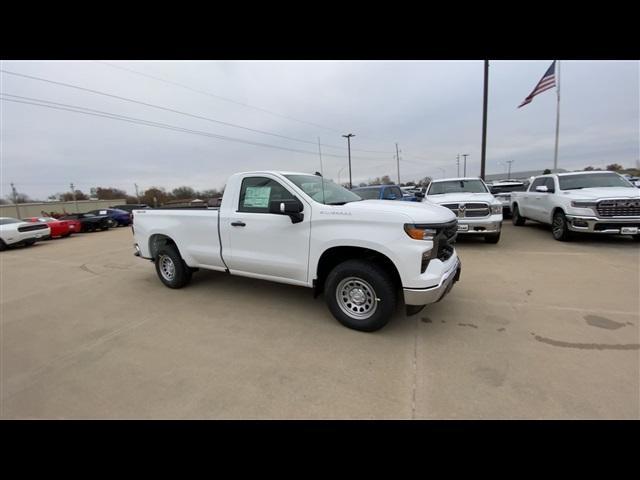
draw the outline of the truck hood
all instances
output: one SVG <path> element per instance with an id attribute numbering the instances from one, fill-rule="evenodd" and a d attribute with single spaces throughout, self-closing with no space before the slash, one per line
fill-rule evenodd
<path id="1" fill-rule="evenodd" d="M 452 211 L 448 208 L 426 202 L 415 202 L 384 200 L 361 200 L 363 201 L 351 202 L 345 205 L 350 210 L 363 213 L 370 212 L 381 212 L 398 213 L 403 214 L 409 217 L 416 223 L 446 223 L 455 220 L 456 218 Z"/>
<path id="2" fill-rule="evenodd" d="M 587 188 L 572 190 L 560 191 L 563 195 L 573 199 L 580 200 L 584 199 L 587 200 L 607 198 L 633 198 L 635 199 L 640 198 L 640 189 L 636 188 L 620 187 L 596 187 L 592 188 Z"/>
<path id="3" fill-rule="evenodd" d="M 496 201 L 492 194 L 488 193 L 479 193 L 461 192 L 459 193 L 452 193 L 436 195 L 429 195 L 426 197 L 427 201 L 438 204 L 457 203 L 472 202 L 477 201 L 486 202 L 490 204 L 496 203 Z"/>

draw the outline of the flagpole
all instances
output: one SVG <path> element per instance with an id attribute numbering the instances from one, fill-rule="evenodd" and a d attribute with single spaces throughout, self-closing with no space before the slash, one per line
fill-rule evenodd
<path id="1" fill-rule="evenodd" d="M 559 133 L 560 111 L 560 61 L 558 60 L 556 65 L 557 69 L 557 104 L 556 127 L 555 143 L 554 162 L 554 172 L 558 167 L 558 153 Z"/>

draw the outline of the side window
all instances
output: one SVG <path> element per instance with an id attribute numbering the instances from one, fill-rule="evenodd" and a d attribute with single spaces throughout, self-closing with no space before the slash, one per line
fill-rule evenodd
<path id="1" fill-rule="evenodd" d="M 383 193 L 383 199 L 391 200 L 397 198 L 397 197 L 395 194 L 395 193 L 391 187 L 385 187 Z"/>
<path id="2" fill-rule="evenodd" d="M 268 213 L 269 203 L 276 200 L 291 200 L 296 198 L 279 183 L 271 179 L 263 177 L 246 177 L 242 182 L 239 201 L 238 212 L 264 213 Z"/>
<path id="3" fill-rule="evenodd" d="M 538 186 L 543 186 L 546 179 L 541 177 L 536 179 L 535 179 L 531 185 L 529 190 L 535 193 L 537 185 Z"/>
<path id="4" fill-rule="evenodd" d="M 553 177 L 549 177 L 545 179 L 545 187 L 546 185 L 549 190 L 555 190 L 555 185 Z"/>

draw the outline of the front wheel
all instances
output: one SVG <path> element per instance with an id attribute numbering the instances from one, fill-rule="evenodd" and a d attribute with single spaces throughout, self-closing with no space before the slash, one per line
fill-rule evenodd
<path id="1" fill-rule="evenodd" d="M 113 219 L 110 218 L 106 223 L 106 225 L 110 228 L 115 228 L 119 225 L 118 224 L 117 220 Z"/>
<path id="2" fill-rule="evenodd" d="M 159 249 L 155 259 L 156 270 L 159 278 L 167 287 L 175 289 L 181 288 L 190 282 L 192 275 L 192 270 L 186 264 L 181 257 L 177 249 L 171 245 L 165 245 Z"/>
<path id="3" fill-rule="evenodd" d="M 571 235 L 565 215 L 562 211 L 559 210 L 554 213 L 552 224 L 552 233 L 555 240 L 562 241 L 566 241 L 570 240 Z"/>
<path id="4" fill-rule="evenodd" d="M 489 235 L 485 235 L 484 238 L 485 242 L 488 243 L 492 244 L 496 244 L 499 242 L 501 233 L 499 231 L 498 233 Z"/>
<path id="5" fill-rule="evenodd" d="M 513 225 L 518 226 L 522 226 L 526 223 L 526 219 L 525 217 L 521 217 L 520 214 L 519 209 L 517 205 L 513 205 L 512 217 L 512 221 Z"/>
<path id="6" fill-rule="evenodd" d="M 373 263 L 361 260 L 348 260 L 336 266 L 327 277 L 325 284 L 325 295 L 328 306 L 332 314 L 340 323 L 349 328 L 361 331 L 372 332 L 380 329 L 386 325 L 395 311 L 397 300 L 395 287 L 389 275 L 382 269 Z"/>

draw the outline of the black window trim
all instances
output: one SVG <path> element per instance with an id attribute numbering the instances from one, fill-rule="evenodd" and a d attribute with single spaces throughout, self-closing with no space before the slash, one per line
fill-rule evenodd
<path id="1" fill-rule="evenodd" d="M 291 190 L 284 185 L 277 179 L 270 176 L 260 175 L 254 176 L 249 176 L 242 178 L 239 194 L 238 202 L 237 206 L 236 213 L 244 213 L 267 214 L 276 215 L 269 212 L 267 207 L 267 211 L 253 211 L 247 210 L 242 208 L 241 204 L 242 198 L 242 193 L 245 181 L 251 179 L 264 179 L 272 181 L 278 184 L 286 191 L 291 195 L 292 199 L 296 199 L 299 200 L 297 196 L 291 192 Z"/>

